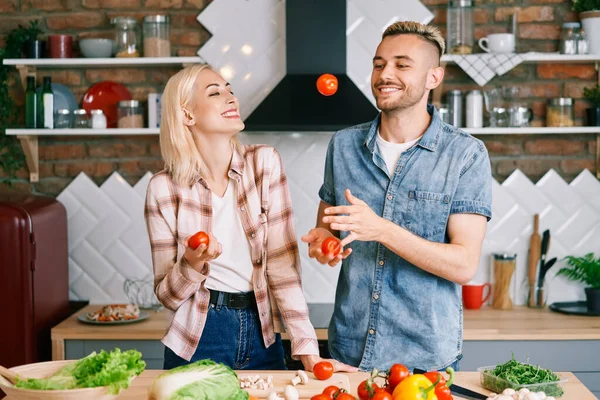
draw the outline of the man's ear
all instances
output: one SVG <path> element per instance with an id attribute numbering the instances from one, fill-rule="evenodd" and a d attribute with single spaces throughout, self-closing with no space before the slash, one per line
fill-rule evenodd
<path id="1" fill-rule="evenodd" d="M 191 126 L 195 125 L 195 121 L 194 118 L 190 112 L 184 108 L 182 108 L 183 117 L 183 121 L 184 125 Z"/>
<path id="2" fill-rule="evenodd" d="M 439 67 L 434 67 L 429 70 L 426 83 L 426 87 L 427 89 L 432 90 L 439 86 L 442 83 L 444 76 L 445 71 L 443 67 L 437 66 Z"/>

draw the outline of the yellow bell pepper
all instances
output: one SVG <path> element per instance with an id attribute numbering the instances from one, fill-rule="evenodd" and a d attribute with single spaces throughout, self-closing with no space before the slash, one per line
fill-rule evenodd
<path id="1" fill-rule="evenodd" d="M 393 393 L 393 400 L 437 400 L 437 396 L 435 394 L 435 387 L 437 383 L 433 384 L 428 378 L 421 374 L 414 374 L 402 380 L 395 389 Z"/>

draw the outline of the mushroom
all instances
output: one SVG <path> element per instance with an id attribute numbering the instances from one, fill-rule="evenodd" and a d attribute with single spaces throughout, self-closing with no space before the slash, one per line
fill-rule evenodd
<path id="1" fill-rule="evenodd" d="M 284 392 L 285 400 L 298 400 L 299 398 L 299 394 L 295 387 L 291 385 L 286 385 Z"/>
<path id="2" fill-rule="evenodd" d="M 273 391 L 268 395 L 267 400 L 284 400 L 283 398 L 278 395 L 275 391 Z"/>
<path id="3" fill-rule="evenodd" d="M 295 386 L 298 384 L 302 384 L 305 385 L 308 381 L 308 376 L 305 371 L 301 370 L 299 370 L 298 369 L 297 374 L 291 381 L 292 385 Z"/>

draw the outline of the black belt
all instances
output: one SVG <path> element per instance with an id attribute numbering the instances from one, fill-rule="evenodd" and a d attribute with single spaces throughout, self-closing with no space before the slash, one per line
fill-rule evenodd
<path id="1" fill-rule="evenodd" d="M 209 289 L 210 295 L 210 304 L 217 306 L 225 306 L 232 309 L 240 309 L 255 308 L 257 307 L 254 292 L 240 293 L 232 293 L 216 291 Z"/>

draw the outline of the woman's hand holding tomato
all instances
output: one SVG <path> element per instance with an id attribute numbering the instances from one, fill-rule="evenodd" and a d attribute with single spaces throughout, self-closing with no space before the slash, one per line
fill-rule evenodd
<path id="1" fill-rule="evenodd" d="M 189 237 L 185 240 L 184 245 L 186 249 L 184 255 L 185 258 L 192 268 L 198 272 L 202 271 L 206 262 L 218 258 L 222 252 L 222 246 L 213 235 L 201 231 L 192 236 Z"/>
<path id="2" fill-rule="evenodd" d="M 348 257 L 351 253 L 353 249 L 343 249 L 341 245 L 336 255 L 336 244 L 341 243 L 339 239 L 334 236 L 326 228 L 313 228 L 308 233 L 302 237 L 302 241 L 309 244 L 309 257 L 314 258 L 321 264 L 326 264 L 332 267 L 336 265 L 342 260 Z"/>

